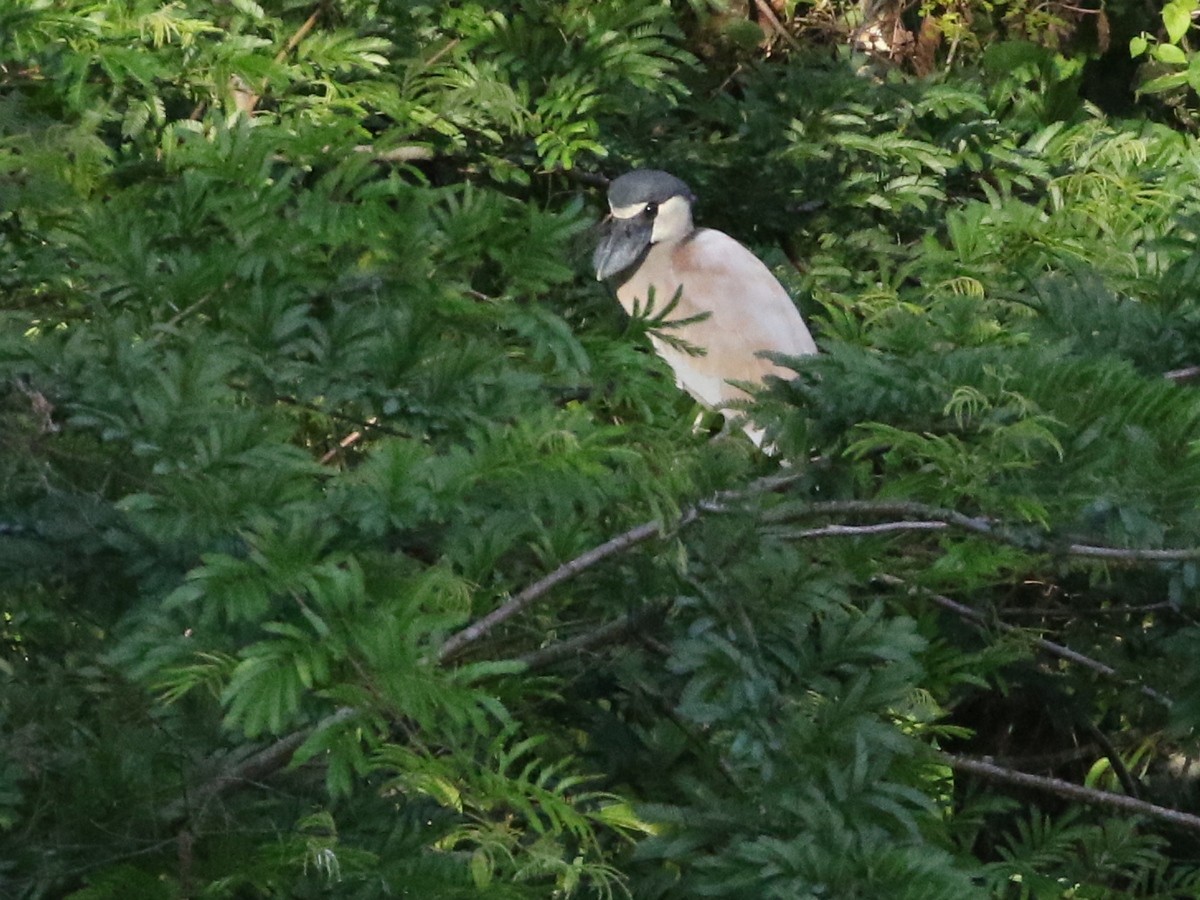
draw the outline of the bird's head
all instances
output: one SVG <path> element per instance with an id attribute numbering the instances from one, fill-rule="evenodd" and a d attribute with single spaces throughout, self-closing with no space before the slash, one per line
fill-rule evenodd
<path id="1" fill-rule="evenodd" d="M 638 263 L 653 243 L 680 241 L 694 230 L 691 209 L 694 196 L 686 183 L 667 172 L 656 170 L 634 170 L 615 179 L 609 186 L 608 199 L 611 212 L 604 222 L 602 237 L 594 253 L 593 263 L 599 281 L 623 272 Z"/>

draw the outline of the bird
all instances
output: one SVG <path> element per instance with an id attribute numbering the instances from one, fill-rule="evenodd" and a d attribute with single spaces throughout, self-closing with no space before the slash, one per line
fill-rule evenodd
<path id="1" fill-rule="evenodd" d="M 737 240 L 719 230 L 695 227 L 693 219 L 694 194 L 684 181 L 662 170 L 636 169 L 611 181 L 607 195 L 610 211 L 603 223 L 592 261 L 598 281 L 614 280 L 618 301 L 632 317 L 669 309 L 672 321 L 680 323 L 675 334 L 650 333 L 653 347 L 672 369 L 677 385 L 702 404 L 727 416 L 731 404 L 751 396 L 738 382 L 761 385 L 768 376 L 789 377 L 789 370 L 761 354 L 765 352 L 794 356 L 816 355 L 818 349 L 795 303 L 765 264 Z M 757 446 L 763 447 L 764 431 L 747 422 L 742 427 Z"/>

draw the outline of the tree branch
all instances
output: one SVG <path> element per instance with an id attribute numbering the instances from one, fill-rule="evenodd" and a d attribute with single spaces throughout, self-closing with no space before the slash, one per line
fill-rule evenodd
<path id="1" fill-rule="evenodd" d="M 1042 651 L 1133 687 L 1145 696 L 1168 707 L 1174 705 L 1171 698 L 1153 688 L 1125 678 L 1114 668 L 1063 645 L 1042 638 L 1029 635 L 1026 630 L 1013 625 L 986 617 L 982 612 L 953 600 L 948 597 L 914 586 L 895 576 L 882 574 L 875 577 L 884 584 L 907 588 L 911 591 L 918 591 L 929 600 L 965 620 L 1006 633 L 1018 634 Z"/>
<path id="2" fill-rule="evenodd" d="M 765 0 L 754 0 L 757 11 L 769 25 L 771 31 L 782 37 L 794 50 L 800 51 L 804 48 L 799 42 L 782 24 L 769 5 Z"/>
<path id="3" fill-rule="evenodd" d="M 555 587 L 608 558 L 663 533 L 664 527 L 657 519 L 643 523 L 579 555 L 527 587 L 496 609 L 450 637 L 439 650 L 436 658 L 439 663 L 445 663 L 459 653 L 468 645 L 480 639 L 497 626 L 523 611 Z M 683 511 L 674 526 L 676 531 L 696 520 L 701 513 L 724 511 L 732 501 L 768 491 L 776 490 L 798 479 L 798 475 L 761 478 L 744 491 L 724 492 Z"/>
<path id="4" fill-rule="evenodd" d="M 1131 548 L 1075 543 L 1047 547 L 1041 550 L 1029 547 L 1027 542 L 1008 533 L 1004 525 L 983 517 L 972 517 L 956 511 L 911 501 L 867 501 L 848 500 L 821 502 L 787 507 L 764 514 L 763 520 L 767 522 L 821 516 L 862 515 L 891 515 L 921 517 L 917 519 L 867 525 L 840 525 L 783 533 L 784 538 L 803 539 L 833 536 L 854 536 L 892 532 L 942 530 L 950 527 L 976 534 L 994 541 L 1034 552 L 1061 553 L 1066 555 L 1123 562 L 1174 562 L 1200 559 L 1200 547 L 1155 549 L 1151 548 Z"/>
<path id="5" fill-rule="evenodd" d="M 447 639 L 435 656 L 436 663 L 442 666 L 501 624 L 527 609 L 555 588 L 601 562 L 664 533 L 664 525 L 656 519 L 638 525 L 577 556 L 513 595 L 508 601 Z M 860 501 L 830 501 L 764 514 L 763 521 L 779 521 L 807 516 L 846 513 L 883 513 L 888 514 L 937 513 L 922 520 L 869 525 L 825 526 L 792 536 L 817 537 L 883 533 L 900 530 L 943 530 L 953 526 L 994 536 L 992 523 L 952 511 L 910 503 L 879 503 Z M 201 807 L 225 790 L 257 779 L 287 764 L 293 754 L 316 729 L 328 727 L 353 716 L 355 710 L 343 707 L 316 726 L 286 736 L 206 784 L 193 797 L 193 805 Z M 1043 638 L 1030 637 L 1024 630 L 1002 622 L 990 622 L 982 613 L 939 594 L 923 591 L 935 604 L 979 625 L 988 625 L 1006 633 L 1019 633 L 1043 651 L 1101 674 L 1136 686 L 1141 693 L 1169 707 L 1172 699 L 1149 687 L 1129 682 L 1110 666 Z M 589 648 L 624 636 L 652 614 L 653 610 L 644 615 L 631 616 L 605 624 L 585 634 L 526 654 L 519 659 L 531 668 L 544 666 Z M 701 515 L 728 511 L 736 500 L 781 489 L 801 477 L 797 473 L 760 479 L 744 490 L 720 493 L 683 511 L 674 525 L 675 531 L 697 520 Z M 884 583 L 912 588 L 900 578 L 884 574 L 878 578 Z M 172 808 L 176 819 L 182 815 L 182 804 Z"/>
<path id="6" fill-rule="evenodd" d="M 830 525 L 809 529 L 781 532 L 780 537 L 796 540 L 829 537 L 859 536 L 910 531 L 930 531 L 945 530 L 950 527 L 949 523 L 941 521 L 918 520 L 920 521 L 903 521 L 879 523 L 871 525 Z"/>
<path id="7" fill-rule="evenodd" d="M 434 159 L 434 150 L 430 147 L 417 144 L 399 146 L 385 150 L 381 150 L 371 145 L 364 144 L 353 147 L 355 152 L 370 154 L 372 159 L 377 162 L 395 162 L 400 163 Z"/>
<path id="8" fill-rule="evenodd" d="M 645 623 L 666 611 L 668 604 L 652 604 L 569 639 L 553 643 L 521 656 L 519 660 L 530 670 L 544 667 L 579 654 L 594 647 L 618 641 L 638 632 Z"/>
<path id="9" fill-rule="evenodd" d="M 436 663 L 445 665 L 468 645 L 480 639 L 498 625 L 524 610 L 557 586 L 604 560 L 664 532 L 663 525 L 655 519 L 641 524 L 578 556 L 527 587 L 492 612 L 450 637 L 437 652 Z M 354 715 L 356 710 L 346 707 L 337 711 L 313 728 L 303 729 L 281 738 L 261 751 L 208 782 L 190 797 L 169 806 L 163 814 L 168 821 L 178 821 L 189 806 L 199 808 L 227 789 L 255 780 L 286 765 L 294 753 L 315 730 L 334 725 Z M 684 511 L 674 527 L 679 528 L 696 520 L 701 513 L 725 511 L 732 500 L 778 489 L 801 477 L 795 474 L 760 479 L 744 491 L 725 492 Z M 634 624 L 626 620 L 612 623 L 588 635 L 528 655 L 523 659 L 532 667 L 547 664 L 565 655 L 612 638 Z"/>
<path id="10" fill-rule="evenodd" d="M 359 712 L 351 707 L 342 707 L 312 727 L 299 730 L 283 737 L 216 776 L 186 797 L 167 806 L 162 817 L 169 822 L 179 821 L 192 810 L 203 810 L 209 802 L 230 788 L 258 780 L 287 765 L 298 748 L 315 732 L 345 722 Z"/>
<path id="11" fill-rule="evenodd" d="M 1086 787 L 1061 779 L 1036 775 L 1003 767 L 986 758 L 982 759 L 955 756 L 939 752 L 938 757 L 957 772 L 963 772 L 992 780 L 1048 792 L 1070 799 L 1086 803 L 1109 806 L 1166 821 L 1194 831 L 1200 831 L 1200 816 L 1160 806 L 1132 797 Z"/>
<path id="12" fill-rule="evenodd" d="M 324 0 L 315 6 L 312 12 L 274 57 L 274 64 L 281 64 L 293 52 L 316 25 L 325 7 Z M 265 79 L 257 91 L 235 87 L 234 91 L 239 108 L 249 116 L 255 109 L 267 84 Z"/>
<path id="13" fill-rule="evenodd" d="M 324 8 L 324 2 L 319 2 L 307 19 L 288 40 L 285 45 L 276 55 L 274 59 L 275 64 L 281 63 L 292 53 L 314 28 Z"/>
<path id="14" fill-rule="evenodd" d="M 468 645 L 480 639 L 497 626 L 523 611 L 554 588 L 600 562 L 662 533 L 664 528 L 658 520 L 651 520 L 635 527 L 574 558 L 524 589 L 493 611 L 450 637 L 437 652 L 438 663 L 446 663 Z M 682 528 L 699 516 L 696 508 L 684 512 L 675 527 Z"/>
<path id="15" fill-rule="evenodd" d="M 1170 371 L 1163 374 L 1164 378 L 1178 384 L 1188 383 L 1195 380 L 1200 379 L 1200 366 L 1194 365 Z"/>
<path id="16" fill-rule="evenodd" d="M 318 461 L 323 465 L 331 463 L 341 453 L 362 439 L 368 429 L 378 424 L 378 417 L 370 417 L 362 427 L 351 432 L 339 442 L 337 446 L 329 450 Z"/>

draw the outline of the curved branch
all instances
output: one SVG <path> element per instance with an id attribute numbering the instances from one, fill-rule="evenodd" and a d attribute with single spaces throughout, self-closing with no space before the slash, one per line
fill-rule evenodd
<path id="1" fill-rule="evenodd" d="M 938 753 L 938 757 L 957 772 L 964 772 L 992 780 L 1048 792 L 1070 799 L 1086 803 L 1110 806 L 1129 812 L 1163 820 L 1194 831 L 1200 831 L 1200 816 L 1156 805 L 1130 796 L 1089 788 L 1061 779 L 1027 773 L 1001 766 L 986 758 L 982 759 L 955 756 L 945 753 Z"/>
<path id="2" fill-rule="evenodd" d="M 804 49 L 799 42 L 782 24 L 766 0 L 753 0 L 758 12 L 768 24 L 769 29 L 784 39 L 794 50 L 800 51 Z"/>

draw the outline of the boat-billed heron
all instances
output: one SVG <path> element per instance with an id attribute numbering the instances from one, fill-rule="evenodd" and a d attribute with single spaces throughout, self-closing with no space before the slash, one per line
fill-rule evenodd
<path id="1" fill-rule="evenodd" d="M 817 353 L 816 346 L 794 302 L 763 262 L 736 240 L 720 231 L 694 227 L 692 213 L 693 194 L 685 182 L 661 170 L 634 170 L 615 179 L 608 188 L 610 212 L 593 259 L 598 280 L 617 278 L 617 298 L 630 315 L 662 310 L 675 300 L 669 321 L 692 320 L 669 332 L 677 341 L 650 334 L 655 350 L 672 368 L 678 385 L 705 406 L 724 412 L 731 402 L 748 398 L 746 391 L 730 382 L 761 383 L 767 375 L 787 376 L 789 371 L 759 354 L 765 351 L 795 356 Z M 747 424 L 746 432 L 761 447 L 763 432 Z"/>

